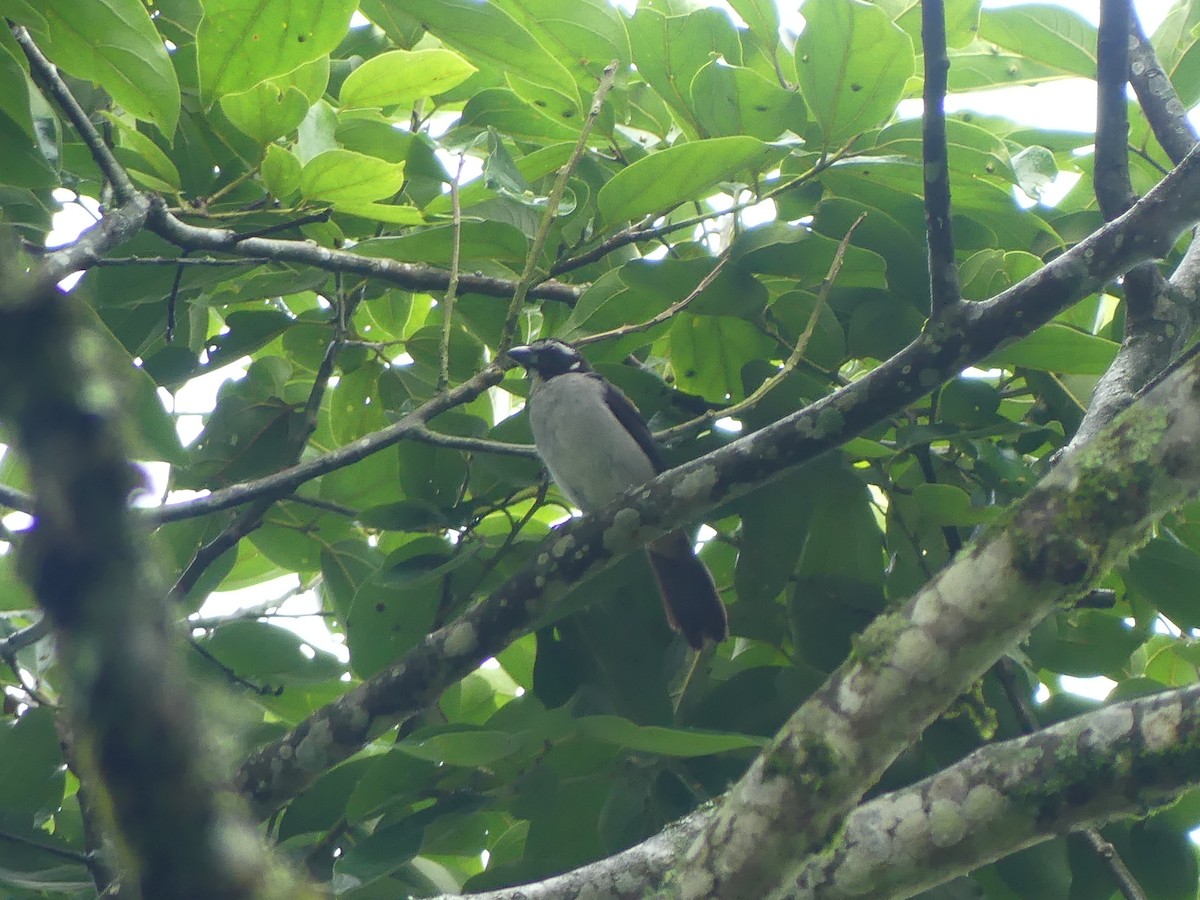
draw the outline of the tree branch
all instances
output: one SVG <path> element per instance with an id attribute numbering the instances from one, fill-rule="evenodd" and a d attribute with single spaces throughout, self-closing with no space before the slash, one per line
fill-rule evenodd
<path id="1" fill-rule="evenodd" d="M 1200 243 L 1193 241 L 1169 283 L 1163 279 L 1156 264 L 1148 263 L 1131 269 L 1123 278 L 1127 327 L 1119 353 L 1095 387 L 1089 407 L 1068 447 L 1087 441 L 1117 415 L 1178 354 L 1193 333 L 1200 306 L 1196 296 L 1200 293 Z M 1182 143 L 1176 122 L 1167 112 L 1171 102 L 1164 103 L 1163 91 L 1174 92 L 1161 70 L 1148 43 L 1137 45 L 1140 28 L 1127 0 L 1103 0 L 1097 50 L 1098 114 L 1094 183 L 1097 199 L 1106 219 L 1111 220 L 1129 208 L 1136 198 L 1130 182 L 1127 143 L 1128 123 L 1125 85 L 1128 72 L 1140 73 L 1133 80 L 1148 117 L 1159 122 L 1169 140 Z M 1136 45 L 1132 59 L 1129 50 L 1130 41 Z M 1147 71 L 1160 73 L 1152 80 Z M 1188 147 L 1196 145 L 1192 136 Z"/>
<path id="2" fill-rule="evenodd" d="M 1096 828 L 1120 818 L 1141 817 L 1200 783 L 1200 685 L 1112 705 L 1023 737 L 984 747 L 933 776 L 868 801 L 852 812 L 833 846 L 802 861 L 798 873 L 770 896 L 774 900 L 860 900 L 865 896 L 885 900 L 909 897 L 1020 850 L 1077 828 Z M 577 900 L 582 896 L 629 900 L 655 895 L 666 886 L 666 871 L 713 816 L 710 810 L 694 812 L 641 843 L 615 855 L 539 882 L 469 895 L 472 900 Z M 434 900 L 453 900 L 460 895 L 442 895 Z"/>
<path id="3" fill-rule="evenodd" d="M 305 240 L 289 240 L 242 236 L 229 229 L 203 227 L 187 224 L 167 210 L 165 203 L 157 198 L 152 201 L 147 227 L 168 242 L 185 249 L 227 253 L 306 265 L 326 271 L 360 275 L 397 285 L 407 290 L 434 293 L 445 291 L 449 285 L 451 272 L 431 266 L 406 263 L 327 248 Z M 498 297 L 512 297 L 518 284 L 511 280 L 464 273 L 459 276 L 459 292 Z M 574 305 L 585 288 L 550 280 L 529 288 L 528 297 Z"/>
<path id="4" fill-rule="evenodd" d="M 392 425 L 363 437 L 344 447 L 262 478 L 228 487 L 199 498 L 148 510 L 146 518 L 157 524 L 182 520 L 234 507 L 262 497 L 286 495 L 307 481 L 349 465 L 401 441 L 412 438 L 447 446 L 453 439 L 455 448 L 467 447 L 463 439 L 452 438 L 429 431 L 426 426 L 428 422 L 441 413 L 473 400 L 486 390 L 500 382 L 505 367 L 494 363 L 463 383 L 443 394 L 436 395 Z M 510 455 L 527 455 L 528 451 L 517 445 L 498 444 Z"/>
<path id="5" fill-rule="evenodd" d="M 94 758 L 82 761 L 103 779 L 111 810 L 145 896 L 191 896 L 258 897 L 267 879 L 290 879 L 275 869 L 247 824 L 229 811 L 229 800 L 210 779 L 213 769 L 204 751 L 196 713 L 178 665 L 165 615 L 165 587 L 141 554 L 144 541 L 125 503 L 133 478 L 117 430 L 118 398 L 91 367 L 94 354 L 76 308 L 35 266 L 30 277 L 24 260 L 0 259 L 0 281 L 6 292 L 0 307 L 0 411 L 28 465 L 37 500 L 36 527 L 21 545 L 24 572 L 55 631 L 75 733 L 84 739 Z"/>
<path id="6" fill-rule="evenodd" d="M 1141 107 L 1159 143 L 1172 161 L 1178 164 L 1195 145 L 1198 139 L 1196 132 L 1187 116 L 1187 111 L 1162 67 L 1137 17 L 1133 14 L 1131 21 L 1129 60 L 1129 79 L 1137 95 Z"/>
<path id="7" fill-rule="evenodd" d="M 1171 248 L 1178 233 L 1200 216 L 1200 153 L 1194 153 L 1126 214 L 1046 265 L 1043 269 L 989 301 L 968 305 L 929 328 L 905 349 L 863 377 L 798 412 L 707 455 L 668 472 L 598 512 L 572 521 L 548 538 L 546 549 L 487 598 L 454 622 L 433 633 L 399 661 L 321 709 L 282 738 L 256 751 L 241 767 L 236 784 L 261 813 L 275 808 L 325 770 L 360 749 L 380 724 L 406 719 L 517 637 L 567 590 L 654 538 L 797 467 L 900 410 L 1003 343 L 1031 331 L 1120 272 Z M 491 367 L 461 388 L 490 386 L 484 379 Z"/>
<path id="8" fill-rule="evenodd" d="M 1200 362 L 1194 360 L 1159 385 L 1095 439 L 1068 456 L 998 525 L 990 528 L 900 610 L 879 617 L 862 634 L 850 659 L 805 703 L 735 787 L 678 868 L 679 887 L 673 898 L 765 896 L 794 860 L 820 849 L 899 752 L 912 743 L 943 708 L 1058 604 L 1080 596 L 1140 538 L 1155 519 L 1200 491 L 1200 462 L 1193 449 L 1200 436 L 1200 409 L 1190 400 L 1200 388 Z"/>
<path id="9" fill-rule="evenodd" d="M 924 167 L 924 195 L 930 286 L 931 317 L 937 318 L 946 310 L 962 302 L 954 246 L 951 216 L 951 193 L 944 105 L 950 61 L 946 49 L 945 11 L 943 0 L 921 0 L 921 29 L 924 52 L 924 74 L 922 131 Z"/>

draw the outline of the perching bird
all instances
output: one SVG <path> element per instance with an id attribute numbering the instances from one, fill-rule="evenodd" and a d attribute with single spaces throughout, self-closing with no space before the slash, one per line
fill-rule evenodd
<path id="1" fill-rule="evenodd" d="M 618 389 L 593 370 L 576 348 L 554 338 L 510 349 L 507 353 L 530 373 L 531 387 L 527 404 L 536 448 L 556 484 L 581 511 L 588 512 L 605 506 L 626 490 L 650 481 L 666 468 L 647 424 L 635 405 Z M 728 636 L 727 616 L 709 572 L 694 552 L 687 533 L 681 530 L 660 537 L 647 546 L 647 555 L 656 578 L 669 624 L 683 635 L 692 648 L 701 649 L 707 639 L 718 643 Z"/>

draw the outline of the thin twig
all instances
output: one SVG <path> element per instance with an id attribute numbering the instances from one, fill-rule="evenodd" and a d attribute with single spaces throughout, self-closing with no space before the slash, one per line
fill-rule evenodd
<path id="1" fill-rule="evenodd" d="M 285 221 L 260 228 L 234 234 L 234 238 L 238 241 L 253 237 L 266 237 L 280 232 L 293 230 L 308 224 L 317 224 L 329 221 L 333 212 L 332 208 L 327 208 L 317 212 L 300 215 Z"/>
<path id="2" fill-rule="evenodd" d="M 538 263 L 547 240 L 570 176 L 586 148 L 588 137 L 601 111 L 605 97 L 614 83 L 619 61 L 614 59 L 604 70 L 576 144 L 569 159 L 559 170 L 547 199 L 545 211 L 529 250 L 524 269 L 515 289 L 507 314 L 497 350 L 501 353 L 512 345 L 521 309 L 536 276 Z"/>
<path id="3" fill-rule="evenodd" d="M 827 308 L 828 295 L 841 269 L 852 235 L 867 214 L 862 212 L 850 227 L 839 243 L 826 275 L 821 284 L 813 307 L 804 330 L 797 340 L 788 358 L 777 372 L 763 382 L 744 399 L 726 408 L 701 415 L 692 420 L 655 433 L 656 439 L 667 442 L 687 434 L 717 419 L 736 416 L 757 404 L 796 369 L 814 332 L 822 310 Z"/>
<path id="4" fill-rule="evenodd" d="M 590 334 L 573 342 L 578 346 L 584 346 L 601 341 L 636 333 L 641 333 L 667 321 L 684 309 L 703 293 L 715 280 L 729 260 L 729 252 L 727 249 L 716 262 L 714 266 L 688 294 L 651 318 L 642 322 L 618 327 L 607 331 Z"/>
<path id="5" fill-rule="evenodd" d="M 225 553 L 233 549 L 241 540 L 260 526 L 264 515 L 276 501 L 291 491 L 281 491 L 262 493 L 244 509 L 214 538 L 197 551 L 174 585 L 173 596 L 183 599 L 198 582 L 203 572 Z M 327 346 L 304 407 L 302 426 L 290 439 L 292 458 L 298 460 L 317 424 L 319 409 L 331 376 L 337 356 L 347 332 L 349 319 L 357 302 L 339 296 L 333 337 Z"/>
<path id="6" fill-rule="evenodd" d="M 1131 21 L 1129 59 L 1129 79 L 1134 89 L 1141 107 L 1157 140 L 1173 163 L 1177 165 L 1197 142 L 1198 136 L 1188 117 L 1188 109 L 1181 101 L 1147 37 L 1137 16 L 1133 14 Z"/>
<path id="7" fill-rule="evenodd" d="M 0 830 L 0 840 L 29 847 L 87 867 L 90 865 L 88 854 L 55 845 L 4 830 Z"/>
<path id="8" fill-rule="evenodd" d="M 624 246 L 660 238 L 670 233 L 695 226 L 728 215 L 733 215 L 766 201 L 809 181 L 844 157 L 849 149 L 848 145 L 833 154 L 822 158 L 805 172 L 776 186 L 770 190 L 724 210 L 715 210 L 688 218 L 651 227 L 650 223 L 663 217 L 648 217 L 637 225 L 626 228 L 580 255 L 559 261 L 550 268 L 550 275 L 555 276 L 580 268 L 596 261 Z"/>
<path id="9" fill-rule="evenodd" d="M 452 240 L 449 282 L 442 301 L 441 342 L 439 356 L 439 372 L 437 386 L 439 392 L 444 391 L 449 383 L 449 368 L 450 342 L 453 310 L 458 288 L 460 263 L 462 218 L 459 185 L 462 175 L 466 155 L 460 155 L 456 175 L 449 185 L 452 207 Z"/>
<path id="10" fill-rule="evenodd" d="M 426 423 L 436 415 L 469 402 L 500 381 L 507 366 L 494 362 L 468 380 L 443 394 L 436 395 L 395 423 L 336 450 L 264 477 L 224 488 L 202 497 L 146 511 L 147 519 L 156 524 L 178 521 L 235 507 L 252 501 L 261 496 L 287 495 L 304 483 L 325 474 L 345 467 L 366 457 L 426 431 Z M 519 455 L 528 455 L 517 445 L 511 445 L 514 451 L 520 449 Z"/>
<path id="11" fill-rule="evenodd" d="M 924 109 L 922 121 L 924 171 L 924 195 L 930 286 L 931 318 L 936 319 L 962 302 L 954 246 L 951 216 L 951 194 L 944 104 L 950 63 L 946 47 L 945 11 L 943 0 L 922 0 L 921 8 L 924 55 Z"/>
<path id="12" fill-rule="evenodd" d="M 274 259 L 266 257 L 245 257 L 233 259 L 224 259 L 212 257 L 174 257 L 155 256 L 151 257 L 112 257 L 94 260 L 93 265 L 99 267 L 150 266 L 212 267 L 253 266 L 274 263 Z"/>

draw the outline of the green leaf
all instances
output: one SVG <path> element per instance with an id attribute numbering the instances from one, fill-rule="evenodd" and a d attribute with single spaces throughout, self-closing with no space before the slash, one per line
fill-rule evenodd
<path id="1" fill-rule="evenodd" d="M 355 251 L 367 256 L 382 257 L 407 262 L 421 262 L 433 265 L 449 264 L 452 256 L 454 228 L 447 223 L 417 230 L 404 235 L 367 240 L 358 246 Z M 506 223 L 494 221 L 463 221 L 460 230 L 461 260 L 464 264 L 470 260 L 498 260 L 516 263 L 523 261 L 528 251 L 528 239 L 517 229 Z"/>
<path id="2" fill-rule="evenodd" d="M 972 526 L 993 521 L 1001 512 L 1000 508 L 993 506 L 973 506 L 967 493 L 960 488 L 952 485 L 927 483 L 918 485 L 913 490 L 913 498 L 916 504 L 928 521 L 939 526 Z"/>
<path id="3" fill-rule="evenodd" d="M 778 8 L 774 0 L 730 0 L 730 5 L 749 27 L 752 34 L 761 41 L 772 54 L 778 46 L 780 22 Z"/>
<path id="4" fill-rule="evenodd" d="M 40 11 L 46 22 L 45 28 L 31 26 L 43 52 L 65 71 L 100 85 L 127 111 L 140 119 L 154 123 L 168 138 L 174 134 L 180 111 L 180 89 L 171 60 L 142 0 L 96 0 L 82 4 L 72 0 L 42 0 Z"/>
<path id="5" fill-rule="evenodd" d="M 1061 69 L 1026 58 L 1018 51 L 1005 51 L 990 41 L 977 40 L 962 48 L 949 50 L 951 64 L 948 79 L 949 90 L 953 92 L 964 92 L 1020 85 L 1030 85 L 1072 77 Z"/>
<path id="6" fill-rule="evenodd" d="M 401 868 L 420 851 L 424 832 L 422 824 L 403 821 L 393 825 L 382 827 L 358 841 L 334 862 L 335 878 L 358 887 L 369 885 Z"/>
<path id="7" fill-rule="evenodd" d="M 181 179 L 178 171 L 167 155 L 149 138 L 137 130 L 133 125 L 105 111 L 105 118 L 117 128 L 119 146 L 118 157 L 130 170 L 132 176 L 139 168 L 150 173 L 160 179 L 171 191 L 179 191 L 181 187 Z M 131 161 L 127 158 L 121 159 L 122 155 L 127 157 L 131 154 L 135 155 L 135 159 Z"/>
<path id="8" fill-rule="evenodd" d="M 582 96 L 587 97 L 593 92 L 602 69 L 614 60 L 626 66 L 630 59 L 630 49 L 625 27 L 626 18 L 617 7 L 605 0 L 575 0 L 566 6 L 559 0 L 492 0 L 495 6 L 503 10 L 532 34 L 538 44 L 554 57 L 574 78 Z"/>
<path id="9" fill-rule="evenodd" d="M 1154 605 L 1161 613 L 1181 628 L 1188 629 L 1200 626 L 1200 605 L 1194 602 L 1193 588 L 1200 579 L 1200 555 L 1195 550 L 1168 537 L 1160 537 L 1151 541 L 1139 550 L 1128 563 L 1125 578 L 1128 586 Z"/>
<path id="10" fill-rule="evenodd" d="M 300 189 L 303 196 L 332 203 L 339 207 L 344 204 L 355 205 L 367 204 L 394 195 L 403 186 L 404 164 L 394 164 L 381 159 L 346 150 L 335 149 L 323 152 L 310 159 L 303 167 L 300 174 Z"/>
<path id="11" fill-rule="evenodd" d="M 880 8 L 855 0 L 807 0 L 800 9 L 807 23 L 796 44 L 795 55 L 801 93 L 821 130 L 825 148 L 836 148 L 857 135 L 882 125 L 893 113 L 915 68 L 915 55 L 911 39 Z"/>
<path id="12" fill-rule="evenodd" d="M 700 69 L 691 83 L 691 104 L 696 116 L 708 133 L 714 136 L 746 134 L 767 141 L 776 139 L 786 131 L 801 133 L 807 116 L 803 100 L 795 93 L 788 91 L 749 68 L 726 65 L 714 60 Z"/>
<path id="13" fill-rule="evenodd" d="M 244 91 L 265 80 L 288 72 L 330 53 L 345 36 L 350 17 L 357 7 L 357 0 L 262 0 L 248 4 L 240 0 L 204 0 L 204 15 L 196 34 L 197 62 L 202 97 L 207 105 L 226 94 Z"/>
<path id="14" fill-rule="evenodd" d="M 481 91 L 470 98 L 463 110 L 460 125 L 464 127 L 481 128 L 492 127 L 514 138 L 522 138 L 545 142 L 553 142 L 578 139 L 578 116 L 574 116 L 574 124 L 551 114 L 545 109 L 546 103 L 530 103 L 510 89 L 493 88 Z M 564 95 L 554 94 L 559 101 L 567 101 Z"/>
<path id="15" fill-rule="evenodd" d="M 392 51 L 366 61 L 346 78 L 338 95 L 343 108 L 372 107 L 379 108 L 411 104 L 420 99 L 434 96 L 451 89 L 465 80 L 478 69 L 460 55 L 443 47 L 416 51 Z"/>
<path id="16" fill-rule="evenodd" d="M 502 8 L 492 3 L 479 3 L 472 0 L 441 0 L 437 3 L 430 3 L 426 0 L 388 0 L 383 6 L 409 14 L 449 46 L 458 50 L 471 62 L 489 66 L 502 73 L 513 72 L 530 81 L 566 94 L 577 104 L 581 102 L 571 73 L 528 29 Z"/>
<path id="17" fill-rule="evenodd" d="M 62 800 L 63 783 L 62 755 L 54 725 L 54 714 L 50 709 L 36 708 L 15 719 L 7 717 L 0 725 L 0 793 L 6 814 L 31 820 L 40 813 L 51 813 Z"/>
<path id="18" fill-rule="evenodd" d="M 766 741 L 756 736 L 654 726 L 642 726 L 621 717 L 604 715 L 583 717 L 576 721 L 580 732 L 594 739 L 630 750 L 683 758 L 703 756 L 737 750 L 758 750 L 765 746 Z"/>
<path id="19" fill-rule="evenodd" d="M 203 642 L 204 648 L 224 664 L 243 677 L 254 678 L 285 676 L 315 680 L 339 677 L 344 668 L 331 654 L 317 650 L 311 658 L 301 650 L 306 643 L 292 631 L 263 622 L 235 621 L 217 627 L 210 638 Z"/>
<path id="20" fill-rule="evenodd" d="M 515 753 L 522 746 L 519 740 L 507 732 L 481 729 L 466 729 L 439 733 L 424 737 L 410 737 L 398 743 L 396 749 L 415 758 L 437 763 L 474 768 L 490 765 Z"/>
<path id="21" fill-rule="evenodd" d="M 641 4 L 629 24 L 633 59 L 639 74 L 673 110 L 686 135 L 691 138 L 706 136 L 696 119 L 692 105 L 692 83 L 700 69 L 719 56 L 731 65 L 742 65 L 742 50 L 737 31 L 726 13 L 716 8 L 702 8 L 684 15 L 667 16 L 645 4 Z"/>
<path id="22" fill-rule="evenodd" d="M 13 120 L 29 138 L 35 137 L 34 126 L 30 106 L 30 98 L 25 67 L 5 42 L 0 42 L 0 111 Z"/>
<path id="23" fill-rule="evenodd" d="M 1095 78 L 1097 30 L 1078 13 L 1057 5 L 1032 3 L 1003 9 L 985 9 L 980 18 L 980 37 L 1042 65 L 1088 79 Z"/>
<path id="24" fill-rule="evenodd" d="M 683 390 L 697 394 L 717 403 L 740 399 L 746 394 L 741 370 L 746 362 L 764 354 L 770 341 L 749 321 L 728 316 L 698 316 L 682 313 L 673 320 L 670 332 L 672 365 L 677 384 Z"/>
<path id="25" fill-rule="evenodd" d="M 337 205 L 340 213 L 394 225 L 419 225 L 425 223 L 425 217 L 416 207 L 371 202 L 369 203 L 342 203 Z"/>
<path id="26" fill-rule="evenodd" d="M 260 168 L 264 184 L 271 195 L 279 200 L 286 200 L 299 190 L 300 184 L 301 164 L 298 158 L 286 149 L 275 144 L 267 146 L 266 155 Z"/>
<path id="27" fill-rule="evenodd" d="M 1071 374 L 1101 375 L 1107 370 L 1118 352 L 1119 344 L 1057 323 L 1049 323 L 1022 339 L 993 353 L 979 365 L 983 368 L 1001 366 L 1018 366 L 1040 370 Z"/>
<path id="28" fill-rule="evenodd" d="M 220 100 L 222 110 L 234 126 L 257 142 L 264 144 L 296 129 L 307 116 L 309 108 L 322 94 L 329 75 L 329 58 L 323 56 L 281 77 L 261 82 L 244 92 L 222 96 Z"/>
<path id="29" fill-rule="evenodd" d="M 698 199 L 703 191 L 739 173 L 765 168 L 779 151 L 751 136 L 732 136 L 680 144 L 650 155 L 621 170 L 600 189 L 597 202 L 604 221 L 609 224 L 638 219 L 647 214 L 665 211 L 689 199 Z"/>

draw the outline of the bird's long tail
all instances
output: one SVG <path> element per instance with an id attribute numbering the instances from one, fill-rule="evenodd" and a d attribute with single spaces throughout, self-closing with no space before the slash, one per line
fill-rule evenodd
<path id="1" fill-rule="evenodd" d="M 647 555 L 659 587 L 668 621 L 672 628 L 680 632 L 691 646 L 699 651 L 707 639 L 718 643 L 728 637 L 727 615 L 707 567 L 696 557 L 687 534 L 679 530 L 656 540 L 647 547 Z"/>

